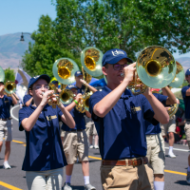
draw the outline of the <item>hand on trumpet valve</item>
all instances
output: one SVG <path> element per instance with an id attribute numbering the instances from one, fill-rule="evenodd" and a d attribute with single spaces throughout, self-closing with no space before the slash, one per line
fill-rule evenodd
<path id="1" fill-rule="evenodd" d="M 125 78 L 123 79 L 129 81 L 129 82 L 133 80 L 136 69 L 135 66 L 136 66 L 136 62 L 134 63 L 129 65 L 123 68 L 123 71 L 120 75 Z"/>
<path id="2" fill-rule="evenodd" d="M 82 94 L 80 93 L 76 95 L 75 100 L 78 102 L 80 102 L 82 98 Z"/>

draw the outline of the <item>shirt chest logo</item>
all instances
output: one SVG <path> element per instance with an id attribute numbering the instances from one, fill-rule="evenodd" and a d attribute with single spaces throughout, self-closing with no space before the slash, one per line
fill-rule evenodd
<path id="1" fill-rule="evenodd" d="M 50 121 L 57 118 L 57 116 L 55 115 L 53 116 L 46 116 L 47 120 Z"/>
<path id="2" fill-rule="evenodd" d="M 6 100 L 5 99 L 4 103 L 8 103 L 10 101 Z"/>
<path id="3" fill-rule="evenodd" d="M 141 110 L 141 109 L 140 105 L 139 107 L 133 107 L 135 106 L 131 107 L 132 114 L 133 112 L 135 115 L 136 112 Z"/>

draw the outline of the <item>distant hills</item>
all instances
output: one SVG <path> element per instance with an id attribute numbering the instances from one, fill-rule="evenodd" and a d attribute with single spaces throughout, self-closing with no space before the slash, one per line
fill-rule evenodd
<path id="1" fill-rule="evenodd" d="M 20 63 L 25 51 L 28 49 L 28 44 L 30 40 L 32 43 L 32 39 L 31 39 L 29 34 L 24 34 L 24 37 L 25 41 L 23 42 L 20 41 L 21 33 L 22 32 L 18 32 L 18 33 L 2 35 L 0 37 L 0 66 L 4 69 L 8 68 L 9 67 L 15 70 L 16 69 L 17 69 Z M 186 69 L 190 67 L 190 57 L 184 57 L 182 58 L 176 59 L 177 61 L 183 65 L 185 72 L 186 70 Z"/>

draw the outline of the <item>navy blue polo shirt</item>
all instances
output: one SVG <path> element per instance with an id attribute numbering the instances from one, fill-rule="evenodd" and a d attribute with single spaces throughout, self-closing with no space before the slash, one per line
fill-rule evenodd
<path id="1" fill-rule="evenodd" d="M 14 106 L 12 99 L 12 97 L 9 97 L 5 95 L 4 94 L 3 98 L 0 98 L 0 117 L 1 119 L 5 119 L 10 118 L 10 110 L 11 106 Z"/>
<path id="2" fill-rule="evenodd" d="M 109 160 L 116 160 L 120 159 L 137 157 L 146 156 L 147 145 L 146 144 L 145 129 L 145 125 L 142 124 L 142 118 L 146 119 L 154 124 L 159 123 L 153 118 L 154 112 L 150 104 L 143 94 L 141 94 L 136 96 L 132 96 L 128 95 L 128 89 L 123 93 L 120 98 L 116 104 L 109 112 L 104 118 L 100 118 L 93 113 L 93 107 L 102 99 L 112 91 L 106 86 L 101 90 L 103 91 L 98 91 L 94 93 L 91 97 L 89 101 L 90 109 L 99 137 L 99 143 L 100 151 L 102 159 Z"/>
<path id="3" fill-rule="evenodd" d="M 77 87 L 75 83 L 75 85 L 77 90 L 77 95 L 79 93 L 84 94 L 85 92 L 86 87 L 85 87 L 83 84 L 81 88 Z M 87 92 L 89 91 L 88 89 Z"/>
<path id="4" fill-rule="evenodd" d="M 186 119 L 190 119 L 190 96 L 186 96 L 186 92 L 190 87 L 190 85 L 183 87 L 181 91 L 183 98 L 185 106 L 185 117 Z"/>
<path id="5" fill-rule="evenodd" d="M 79 112 L 76 108 L 73 108 L 70 112 L 70 113 L 72 116 L 76 124 L 74 129 L 78 130 L 81 130 L 86 129 L 85 123 L 85 119 L 84 117 L 85 113 L 83 113 Z M 62 129 L 62 130 L 67 131 L 69 131 L 74 130 L 70 128 L 64 123 L 63 122 Z M 66 105 L 64 106 L 69 106 L 67 105 Z"/>
<path id="6" fill-rule="evenodd" d="M 24 96 L 23 101 L 24 106 L 26 106 L 26 102 L 32 98 L 33 97 L 29 94 L 28 94 Z"/>
<path id="7" fill-rule="evenodd" d="M 146 127 L 146 135 L 152 135 L 159 134 L 161 132 L 160 123 L 159 123 L 156 125 L 154 125 L 146 120 L 144 120 L 144 123 Z M 153 95 L 165 106 L 167 106 L 166 103 L 166 101 L 168 97 L 160 94 L 154 93 Z"/>
<path id="8" fill-rule="evenodd" d="M 27 171 L 43 171 L 55 169 L 63 167 L 67 164 L 63 150 L 62 144 L 60 136 L 60 131 L 59 122 L 61 119 L 62 112 L 57 106 L 55 110 L 50 105 L 46 105 L 42 111 L 39 117 L 31 131 L 25 131 L 26 135 L 26 145 L 27 143 L 26 149 L 25 156 L 22 168 L 22 170 Z M 37 108 L 31 105 L 28 107 L 23 107 L 19 112 L 19 129 L 20 131 L 24 130 L 21 123 L 23 119 L 28 118 L 34 111 Z"/>

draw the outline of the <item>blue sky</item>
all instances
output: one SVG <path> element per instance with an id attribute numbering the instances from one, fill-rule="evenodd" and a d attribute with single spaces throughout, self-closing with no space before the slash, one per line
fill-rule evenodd
<path id="1" fill-rule="evenodd" d="M 56 17 L 56 10 L 54 5 L 52 5 L 51 0 L 0 0 L 0 35 L 1 35 L 20 32 L 26 32 L 31 33 L 36 30 L 38 29 L 38 22 L 41 15 L 46 15 L 48 14 L 52 19 L 53 21 Z M 180 55 L 177 53 L 175 53 L 174 56 L 176 59 L 182 57 L 190 57 L 190 53 L 188 53 Z"/>

